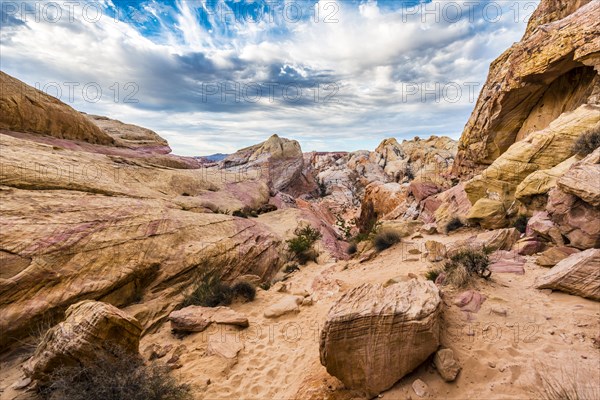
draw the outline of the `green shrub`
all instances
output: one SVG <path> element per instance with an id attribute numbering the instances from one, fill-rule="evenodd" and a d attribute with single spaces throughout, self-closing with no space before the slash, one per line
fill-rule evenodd
<path id="1" fill-rule="evenodd" d="M 428 270 L 425 274 L 426 279 L 431 281 L 435 282 L 437 278 L 442 272 L 442 270 L 435 268 Z"/>
<path id="2" fill-rule="evenodd" d="M 232 289 L 234 297 L 239 297 L 243 298 L 246 302 L 250 302 L 254 300 L 256 295 L 256 291 L 255 287 L 251 284 L 245 281 L 241 281 L 233 285 Z"/>
<path id="3" fill-rule="evenodd" d="M 260 284 L 259 287 L 264 290 L 267 291 L 269 290 L 272 284 L 270 284 L 272 283 L 267 281 Z"/>
<path id="4" fill-rule="evenodd" d="M 487 249 L 478 249 L 466 248 L 460 250 L 451 256 L 444 266 L 444 270 L 446 274 L 445 282 L 458 287 L 463 287 L 470 283 L 472 277 L 477 276 L 485 279 L 489 279 L 492 273 L 489 269 L 490 262 Z"/>
<path id="5" fill-rule="evenodd" d="M 92 363 L 85 366 L 60 367 L 50 374 L 50 379 L 48 384 L 38 387 L 38 393 L 43 400 L 89 400 L 93 399 L 112 400 L 183 400 L 192 399 L 191 388 L 187 385 L 178 384 L 176 380 L 170 375 L 168 367 L 154 364 L 149 366 L 145 365 L 139 356 L 126 353 L 115 348 L 112 355 L 100 357 Z"/>
<path id="6" fill-rule="evenodd" d="M 445 233 L 449 233 L 458 229 L 464 226 L 464 225 L 458 217 L 454 217 L 447 223 L 445 231 L 447 232 Z"/>
<path id="7" fill-rule="evenodd" d="M 289 250 L 301 264 L 305 264 L 309 261 L 315 261 L 319 254 L 313 248 L 314 243 L 322 237 L 322 235 L 318 230 L 313 228 L 309 225 L 302 227 L 298 227 L 295 231 L 295 237 L 292 238 L 286 241 Z"/>
<path id="8" fill-rule="evenodd" d="M 396 230 L 386 229 L 379 232 L 374 236 L 373 241 L 373 245 L 378 251 L 382 251 L 389 248 L 395 244 L 401 242 L 401 236 Z"/>
<path id="9" fill-rule="evenodd" d="M 208 269 L 198 275 L 198 276 L 193 284 L 193 289 L 185 298 L 182 306 L 185 307 L 193 305 L 208 307 L 214 307 L 222 305 L 229 305 L 233 300 L 234 294 L 232 288 L 228 285 L 222 282 L 220 273 L 215 269 Z"/>
<path id="10" fill-rule="evenodd" d="M 580 135 L 573 145 L 572 151 L 576 154 L 582 156 L 586 156 L 590 154 L 600 146 L 600 125 L 596 125 L 595 127 L 591 129 Z"/>
<path id="11" fill-rule="evenodd" d="M 520 214 L 517 218 L 513 224 L 513 227 L 517 229 L 520 233 L 525 233 L 528 221 L 528 217 L 524 214 Z"/>

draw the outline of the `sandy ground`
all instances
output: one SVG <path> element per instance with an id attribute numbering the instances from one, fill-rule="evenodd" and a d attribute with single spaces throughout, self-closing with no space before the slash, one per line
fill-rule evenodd
<path id="1" fill-rule="evenodd" d="M 422 275 L 430 266 L 421 255 L 410 254 L 407 250 L 417 248 L 424 252 L 423 243 L 429 239 L 450 242 L 467 238 L 474 233 L 463 229 L 450 236 L 430 235 L 417 239 L 409 239 L 381 253 L 372 260 L 361 264 L 354 260 L 321 265 L 311 264 L 294 273 L 288 281 L 289 293 L 259 290 L 255 302 L 231 305 L 233 309 L 249 316 L 250 327 L 244 330 L 215 324 L 204 332 L 178 338 L 173 335 L 167 323 L 156 333 L 144 337 L 140 347 L 146 356 L 145 349 L 153 343 L 186 347 L 181 359 L 182 367 L 173 372 L 180 381 L 192 384 L 196 399 L 354 399 L 356 394 L 345 390 L 340 382 L 328 375 L 319 360 L 319 337 L 321 327 L 332 304 L 347 290 L 364 282 L 383 283 L 393 278 L 397 280 L 408 279 L 407 273 Z M 418 378 L 428 383 L 430 398 L 459 399 L 520 399 L 541 398 L 542 376 L 576 382 L 581 388 L 594 396 L 600 396 L 600 351 L 593 341 L 600 333 L 600 303 L 561 293 L 533 289 L 534 279 L 548 270 L 533 263 L 534 257 L 529 257 L 523 275 L 495 273 L 489 282 L 477 282 L 475 288 L 487 297 L 479 312 L 470 319 L 452 303 L 457 293 L 443 288 L 444 300 L 442 346 L 453 349 L 463 368 L 456 381 L 445 383 L 432 366 L 431 361 L 427 361 L 382 395 L 385 399 L 419 399 L 410 386 Z M 315 304 L 301 307 L 300 312 L 273 319 L 263 317 L 263 310 L 283 297 L 304 290 L 314 294 Z M 20 376 L 19 366 L 24 356 L 6 355 L 0 361 L 0 399 L 13 399 L 19 392 L 9 388 Z M 231 359 L 209 354 L 209 341 L 228 347 L 243 346 L 237 357 Z M 506 309 L 506 316 L 495 313 L 491 310 Z M 168 357 L 154 362 L 164 362 Z"/>

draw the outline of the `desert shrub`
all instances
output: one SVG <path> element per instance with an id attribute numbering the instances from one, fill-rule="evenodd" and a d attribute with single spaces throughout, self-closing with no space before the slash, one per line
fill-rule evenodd
<path id="1" fill-rule="evenodd" d="M 442 272 L 442 270 L 437 268 L 433 268 L 427 271 L 426 271 L 425 275 L 426 279 L 431 281 L 435 282 L 437 278 Z"/>
<path id="2" fill-rule="evenodd" d="M 221 305 L 228 305 L 232 302 L 234 295 L 232 288 L 228 285 L 222 282 L 220 273 L 215 269 L 208 269 L 199 274 L 195 280 L 192 290 L 185 298 L 182 305 L 184 307 L 194 305 L 208 307 L 215 307 Z"/>
<path id="3" fill-rule="evenodd" d="M 464 225 L 458 217 L 454 217 L 447 223 L 446 228 L 446 233 L 449 233 L 458 229 L 464 226 Z"/>
<path id="4" fill-rule="evenodd" d="M 254 300 L 256 295 L 256 291 L 255 287 L 251 284 L 245 281 L 241 281 L 233 285 L 232 289 L 234 297 L 239 297 L 243 298 L 246 302 L 250 302 Z"/>
<path id="5" fill-rule="evenodd" d="M 593 400 L 600 399 L 600 388 L 590 380 L 582 377 L 586 375 L 573 368 L 568 368 L 560 367 L 560 369 L 553 366 L 544 366 L 539 373 L 543 384 L 538 388 L 538 392 L 541 398 L 545 400 Z M 575 363 L 570 365 L 577 365 Z"/>
<path id="6" fill-rule="evenodd" d="M 352 255 L 356 254 L 357 250 L 358 252 L 357 243 L 353 242 L 351 242 L 348 247 L 347 250 L 347 254 Z"/>
<path id="7" fill-rule="evenodd" d="M 590 154 L 600 146 L 600 124 L 580 135 L 576 140 L 573 145 L 572 151 L 576 154 L 582 156 L 586 156 Z"/>
<path id="8" fill-rule="evenodd" d="M 115 348 L 112 355 L 100 357 L 94 362 L 85 366 L 62 367 L 57 369 L 52 373 L 48 384 L 38 387 L 38 393 L 43 400 L 87 400 L 91 399 L 114 400 L 177 400 L 192 399 L 191 388 L 187 385 L 178 384 L 176 380 L 170 375 L 168 367 L 156 365 L 145 365 L 139 356 L 126 353 Z"/>
<path id="9" fill-rule="evenodd" d="M 292 238 L 286 241 L 289 250 L 301 264 L 305 264 L 309 261 L 316 260 L 318 253 L 313 248 L 314 243 L 322 237 L 322 235 L 318 230 L 313 228 L 309 225 L 302 227 L 298 227 L 295 231 L 295 236 Z"/>
<path id="10" fill-rule="evenodd" d="M 298 264 L 293 263 L 288 265 L 284 268 L 284 273 L 288 274 L 299 270 L 300 269 Z"/>
<path id="11" fill-rule="evenodd" d="M 237 217 L 244 218 L 248 218 L 248 214 L 243 210 L 239 209 L 241 210 L 237 210 L 233 211 L 232 216 Z"/>
<path id="12" fill-rule="evenodd" d="M 479 249 L 465 248 L 452 255 L 449 260 L 445 263 L 444 268 L 446 275 L 445 282 L 457 287 L 465 287 L 475 275 L 485 279 L 489 279 L 491 275 L 489 268 L 490 262 L 487 249 Z"/>
<path id="13" fill-rule="evenodd" d="M 526 229 L 528 221 L 528 217 L 524 214 L 520 214 L 514 222 L 513 227 L 517 229 L 519 232 L 524 233 L 526 232 Z"/>
<path id="14" fill-rule="evenodd" d="M 272 283 L 267 281 L 260 284 L 259 287 L 264 290 L 267 291 L 269 290 L 272 284 L 270 284 Z"/>
<path id="15" fill-rule="evenodd" d="M 386 229 L 375 234 L 373 238 L 373 245 L 378 251 L 382 251 L 389 248 L 395 244 L 400 242 L 401 238 L 400 234 L 396 230 Z"/>

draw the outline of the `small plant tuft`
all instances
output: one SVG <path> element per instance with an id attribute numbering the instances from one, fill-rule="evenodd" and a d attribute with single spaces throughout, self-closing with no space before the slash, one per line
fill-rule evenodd
<path id="1" fill-rule="evenodd" d="M 250 302 L 254 300 L 256 295 L 256 288 L 251 284 L 245 281 L 241 281 L 232 286 L 232 290 L 235 297 L 239 297 L 243 298 L 246 302 Z"/>
<path id="2" fill-rule="evenodd" d="M 445 282 L 457 287 L 464 287 L 468 285 L 474 276 L 478 276 L 485 279 L 489 279 L 492 273 L 489 269 L 490 260 L 488 256 L 489 252 L 486 248 L 480 249 L 464 248 L 451 256 L 444 266 L 444 270 L 446 274 Z"/>
<path id="3" fill-rule="evenodd" d="M 391 247 L 395 244 L 399 243 L 401 240 L 401 236 L 397 231 L 390 229 L 385 229 L 376 233 L 373 239 L 373 244 L 377 251 L 382 251 Z"/>
<path id="4" fill-rule="evenodd" d="M 299 270 L 300 269 L 298 264 L 294 263 L 290 263 L 292 264 L 289 264 L 285 267 L 283 272 L 287 274 L 289 274 Z"/>
<path id="5" fill-rule="evenodd" d="M 580 156 L 586 156 L 590 154 L 597 149 L 600 145 L 600 125 L 598 125 L 593 128 L 585 132 L 579 136 L 573 144 L 572 151 L 576 154 Z"/>
<path id="6" fill-rule="evenodd" d="M 447 234 L 460 228 L 464 226 L 464 225 L 458 217 L 454 217 L 447 223 L 446 228 L 445 230 Z"/>
<path id="7" fill-rule="evenodd" d="M 425 275 L 426 279 L 431 281 L 435 282 L 438 277 L 443 271 L 441 269 L 435 268 L 433 268 L 427 271 L 426 271 Z"/>
<path id="8" fill-rule="evenodd" d="M 192 291 L 185 297 L 182 306 L 185 307 L 192 305 L 207 307 L 214 307 L 222 305 L 230 305 L 233 299 L 234 294 L 230 286 L 222 282 L 220 273 L 215 269 L 210 269 L 204 271 L 198 275 L 194 283 Z"/>
<path id="9" fill-rule="evenodd" d="M 309 225 L 296 228 L 295 233 L 295 237 L 286 241 L 289 250 L 300 264 L 304 265 L 309 261 L 315 261 L 318 256 L 318 252 L 313 247 L 314 243 L 322 237 L 322 235 L 317 229 L 313 228 Z"/>

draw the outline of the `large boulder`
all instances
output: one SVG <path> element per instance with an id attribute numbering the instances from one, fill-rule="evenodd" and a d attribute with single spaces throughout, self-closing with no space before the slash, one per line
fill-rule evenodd
<path id="1" fill-rule="evenodd" d="M 562 247 L 553 247 L 541 253 L 536 260 L 537 264 L 544 267 L 552 267 L 564 259 L 575 253 L 579 253 L 579 250 L 572 247 L 560 246 Z"/>
<path id="2" fill-rule="evenodd" d="M 439 346 L 439 316 L 441 308 L 441 300 L 439 291 L 433 282 L 412 279 L 385 287 L 381 285 L 364 284 L 347 292 L 331 308 L 321 334 L 320 345 L 320 360 L 329 373 L 339 379 L 349 388 L 360 390 L 372 397 L 389 388 L 396 382 L 428 358 Z"/>
<path id="3" fill-rule="evenodd" d="M 460 139 L 459 150 L 454 166 L 454 173 L 469 177 L 490 165 L 513 144 L 526 138 L 534 132 L 543 130 L 562 114 L 575 110 L 584 105 L 596 103 L 598 91 L 600 56 L 600 42 L 596 40 L 600 32 L 600 2 L 543 0 L 531 20 L 527 32 L 520 42 L 516 43 L 491 64 L 487 80 Z M 597 108 L 589 107 L 581 111 L 591 115 L 598 114 Z M 556 154 L 554 166 L 560 162 L 559 155 L 569 150 L 566 146 Z M 516 170 L 519 174 L 526 171 Z"/>
<path id="4" fill-rule="evenodd" d="M 592 206 L 600 207 L 600 148 L 597 148 L 594 152 L 579 162 L 575 164 L 557 180 L 557 186 L 564 192 L 576 196 Z"/>
<path id="5" fill-rule="evenodd" d="M 587 249 L 593 247 L 600 247 L 600 224 L 596 221 L 600 221 L 600 208 L 592 206 L 575 196 L 564 192 L 558 188 L 556 188 L 550 191 L 547 207 L 548 212 L 552 220 L 558 227 L 561 233 L 569 239 L 570 245 L 580 249 Z"/>
<path id="6" fill-rule="evenodd" d="M 114 139 L 109 135 L 105 133 L 86 117 L 61 101 L 28 85 L 17 79 L 0 71 L 0 129 L 22 132 L 29 132 L 52 136 L 58 138 L 75 140 L 104 145 L 114 145 Z"/>
<path id="7" fill-rule="evenodd" d="M 169 313 L 169 320 L 171 325 L 171 329 L 176 332 L 201 332 L 214 323 L 232 325 L 244 328 L 249 326 L 248 318 L 244 315 L 233 310 L 228 307 L 213 307 L 189 306 L 173 312 Z"/>
<path id="8" fill-rule="evenodd" d="M 600 302 L 600 249 L 589 249 L 585 251 L 571 255 L 558 263 L 545 275 L 537 279 L 536 286 L 539 289 L 550 289 L 557 290 L 595 300 Z"/>
<path id="9" fill-rule="evenodd" d="M 52 328 L 45 334 L 32 357 L 24 364 L 23 368 L 26 376 L 39 382 L 45 382 L 57 368 L 91 364 L 100 357 L 110 355 L 115 349 L 135 357 L 139 355 L 139 344 L 142 328 L 138 321 L 115 307 L 105 303 L 93 301 L 82 301 L 72 306 L 67 310 L 65 320 Z"/>

